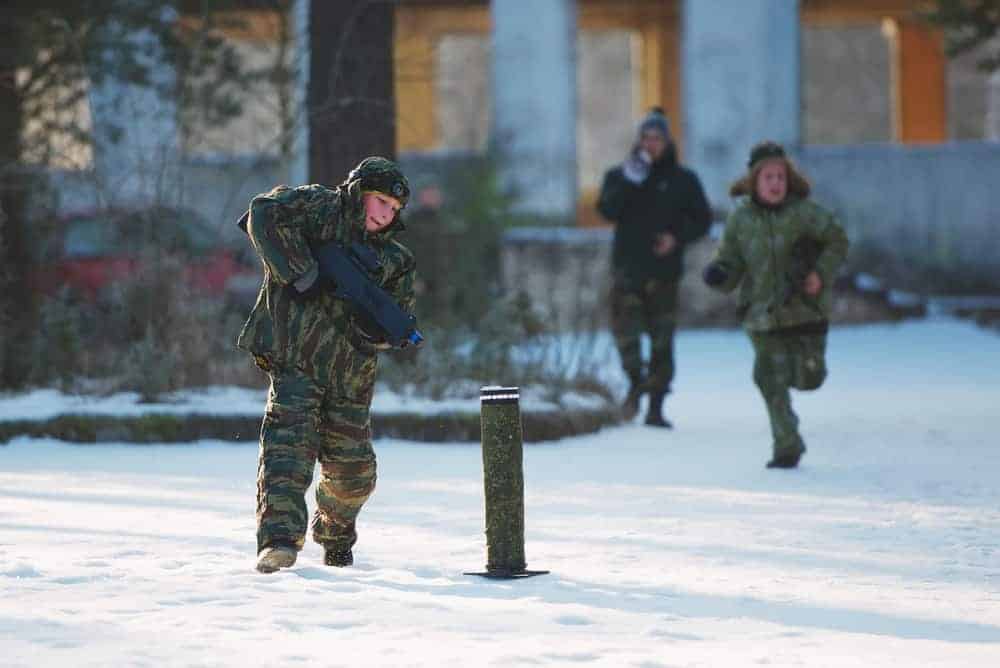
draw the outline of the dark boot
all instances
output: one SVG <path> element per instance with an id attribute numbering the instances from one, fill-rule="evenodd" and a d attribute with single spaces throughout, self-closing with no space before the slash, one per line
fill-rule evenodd
<path id="1" fill-rule="evenodd" d="M 350 549 L 345 550 L 328 549 L 325 550 L 324 561 L 325 565 L 339 567 L 345 567 L 353 564 L 353 555 Z"/>
<path id="2" fill-rule="evenodd" d="M 766 468 L 774 468 L 789 469 L 796 468 L 801 458 L 802 450 L 800 452 L 776 455 L 766 464 Z"/>
<path id="3" fill-rule="evenodd" d="M 622 413 L 624 420 L 629 421 L 635 417 L 639 410 L 639 403 L 641 396 L 645 391 L 641 377 L 637 376 L 630 376 L 630 386 L 622 405 Z"/>
<path id="4" fill-rule="evenodd" d="M 645 425 L 672 429 L 673 425 L 670 421 L 664 418 L 662 411 L 662 404 L 665 397 L 666 393 L 662 392 L 650 393 L 649 406 L 645 421 Z"/>

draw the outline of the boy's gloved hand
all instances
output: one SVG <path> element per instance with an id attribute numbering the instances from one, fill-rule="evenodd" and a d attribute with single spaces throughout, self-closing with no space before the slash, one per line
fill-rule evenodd
<path id="1" fill-rule="evenodd" d="M 323 291 L 329 289 L 331 282 L 326 281 L 323 277 L 319 275 L 318 269 L 315 267 L 292 283 L 296 292 L 292 293 L 300 299 L 309 299 Z"/>
<path id="2" fill-rule="evenodd" d="M 622 164 L 623 176 L 629 181 L 634 184 L 638 185 L 644 182 L 649 174 L 652 163 L 652 157 L 644 150 L 639 149 L 631 153 Z"/>
<path id="3" fill-rule="evenodd" d="M 722 285 L 728 280 L 729 276 L 728 270 L 724 264 L 719 262 L 713 262 L 708 265 L 703 272 L 702 276 L 704 281 L 708 286 L 715 287 Z"/>

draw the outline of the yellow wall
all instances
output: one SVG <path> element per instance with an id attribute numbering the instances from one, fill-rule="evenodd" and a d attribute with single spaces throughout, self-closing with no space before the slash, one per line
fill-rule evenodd
<path id="1" fill-rule="evenodd" d="M 397 124 L 397 151 L 431 150 L 438 145 L 434 83 L 435 46 L 443 35 L 466 33 L 487 34 L 492 29 L 488 5 L 407 5 L 397 6 L 395 17 L 396 44 L 395 61 Z M 582 0 L 579 10 L 579 28 L 583 30 L 628 29 L 641 33 L 643 46 L 642 103 L 644 108 L 654 105 L 663 106 L 677 128 L 676 135 L 683 136 L 680 100 L 679 51 L 676 0 L 652 0 L 645 2 L 624 3 L 619 0 Z"/>

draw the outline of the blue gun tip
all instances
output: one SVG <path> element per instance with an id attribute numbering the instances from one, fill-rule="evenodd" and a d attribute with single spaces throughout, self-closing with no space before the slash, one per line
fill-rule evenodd
<path id="1" fill-rule="evenodd" d="M 418 330 L 413 330 L 408 334 L 407 338 L 412 345 L 418 346 L 424 342 L 424 338 Z"/>

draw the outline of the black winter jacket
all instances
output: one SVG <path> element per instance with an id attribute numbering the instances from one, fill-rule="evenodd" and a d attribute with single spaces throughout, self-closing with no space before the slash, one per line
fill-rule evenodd
<path id="1" fill-rule="evenodd" d="M 638 185 L 626 180 L 620 165 L 610 170 L 605 174 L 597 206 L 601 215 L 615 224 L 612 259 L 614 270 L 623 273 L 628 284 L 641 285 L 650 279 L 679 280 L 683 271 L 683 255 L 685 246 L 703 237 L 710 226 L 712 214 L 699 179 L 694 172 L 678 164 L 673 151 L 669 151 L 663 159 L 654 165 L 645 181 Z M 655 237 L 664 232 L 670 232 L 677 240 L 677 246 L 667 256 L 657 257 L 652 251 Z"/>

